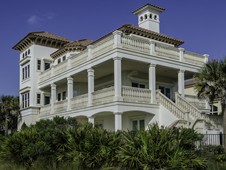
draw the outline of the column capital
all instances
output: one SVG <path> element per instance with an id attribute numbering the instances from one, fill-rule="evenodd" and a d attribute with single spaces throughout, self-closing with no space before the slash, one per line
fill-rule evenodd
<path id="1" fill-rule="evenodd" d="M 122 112 L 114 112 L 114 115 L 122 115 L 124 113 Z"/>
<path id="2" fill-rule="evenodd" d="M 122 57 L 118 56 L 114 57 L 113 56 L 113 60 L 122 60 Z"/>
<path id="3" fill-rule="evenodd" d="M 89 45 L 88 44 L 87 49 L 93 49 L 94 46 L 93 45 Z"/>
<path id="4" fill-rule="evenodd" d="M 177 71 L 179 72 L 177 73 L 185 73 L 185 70 L 181 69 Z"/>
<path id="5" fill-rule="evenodd" d="M 67 81 L 73 81 L 73 78 L 71 77 L 67 77 Z"/>
<path id="6" fill-rule="evenodd" d="M 117 30 L 112 33 L 114 35 L 121 35 L 122 33 L 122 31 Z"/>
<path id="7" fill-rule="evenodd" d="M 179 48 L 178 47 L 179 51 L 184 52 L 185 50 L 185 48 Z"/>
<path id="8" fill-rule="evenodd" d="M 151 63 L 150 62 L 149 67 L 156 67 L 157 64 Z"/>
<path id="9" fill-rule="evenodd" d="M 51 88 L 56 88 L 56 84 L 52 83 L 51 86 Z"/>
<path id="10" fill-rule="evenodd" d="M 202 55 L 204 56 L 204 63 L 208 63 L 208 61 L 209 55 L 207 54 Z"/>
<path id="11" fill-rule="evenodd" d="M 94 73 L 94 69 L 92 68 L 88 68 L 87 71 L 89 73 Z"/>

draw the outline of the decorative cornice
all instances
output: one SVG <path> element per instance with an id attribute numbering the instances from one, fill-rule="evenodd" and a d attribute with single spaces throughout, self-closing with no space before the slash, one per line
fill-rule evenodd
<path id="1" fill-rule="evenodd" d="M 51 33 L 46 32 L 42 31 L 40 32 L 31 32 L 15 45 L 12 47 L 14 50 L 18 50 L 18 51 L 22 52 L 32 45 L 35 44 L 49 47 L 56 48 L 60 48 L 71 41 L 64 38 Z"/>

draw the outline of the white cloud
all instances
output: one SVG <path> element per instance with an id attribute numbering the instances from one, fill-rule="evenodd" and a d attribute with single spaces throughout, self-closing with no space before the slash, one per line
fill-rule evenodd
<path id="1" fill-rule="evenodd" d="M 27 19 L 27 23 L 30 25 L 35 26 L 40 25 L 44 22 L 49 21 L 47 20 L 51 20 L 55 18 L 55 13 L 46 13 L 48 14 L 36 15 L 32 15 Z"/>
<path id="2" fill-rule="evenodd" d="M 33 25 L 39 24 L 42 20 L 41 18 L 35 15 L 30 16 L 27 20 L 28 24 Z"/>

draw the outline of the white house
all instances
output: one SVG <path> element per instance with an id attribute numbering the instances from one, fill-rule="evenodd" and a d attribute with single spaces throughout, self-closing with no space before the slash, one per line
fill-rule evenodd
<path id="1" fill-rule="evenodd" d="M 160 33 L 160 15 L 165 9 L 149 4 L 148 4 L 139 8 L 133 12 L 138 18 L 138 26 L 130 25 L 124 25 L 108 34 L 95 41 L 87 39 L 72 41 L 48 32 L 31 32 L 15 45 L 13 49 L 18 50 L 20 54 L 20 99 L 22 119 L 19 126 L 24 122 L 28 125 L 36 122 L 41 119 L 50 119 L 55 116 L 73 117 L 77 117 L 79 121 L 90 122 L 96 125 L 97 124 L 108 130 L 127 130 L 146 129 L 148 125 L 156 122 L 161 126 L 182 126 L 194 128 L 203 133 L 207 131 L 221 131 L 220 121 L 206 114 L 209 110 L 208 104 L 195 98 L 195 94 L 191 94 L 197 105 L 190 101 L 189 93 L 185 95 L 185 84 L 186 80 L 193 78 L 194 73 L 198 72 L 203 65 L 208 61 L 208 55 L 200 55 L 187 51 L 183 48 L 178 47 L 184 42 L 177 39 Z"/>

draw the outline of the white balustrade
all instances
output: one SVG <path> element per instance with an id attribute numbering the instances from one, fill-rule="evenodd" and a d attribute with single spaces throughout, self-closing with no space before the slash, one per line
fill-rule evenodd
<path id="1" fill-rule="evenodd" d="M 126 49 L 132 50 L 138 52 L 149 54 L 150 52 L 150 42 L 147 41 L 147 40 L 140 38 L 131 37 L 126 35 L 123 35 L 121 41 L 122 39 L 122 47 Z"/>
<path id="2" fill-rule="evenodd" d="M 49 104 L 47 105 L 45 105 L 41 107 L 40 111 L 40 115 L 41 117 L 44 116 L 50 115 L 51 109 L 51 105 Z"/>
<path id="3" fill-rule="evenodd" d="M 61 100 L 63 101 L 59 101 L 55 103 L 54 104 L 54 112 L 56 113 L 65 112 L 67 109 L 67 100 Z"/>
<path id="4" fill-rule="evenodd" d="M 74 68 L 72 67 L 77 67 L 77 66 L 86 62 L 88 57 L 88 55 L 87 50 L 84 51 L 78 54 L 72 56 L 71 61 L 71 67 Z"/>
<path id="5" fill-rule="evenodd" d="M 170 111 L 179 119 L 186 120 L 186 113 L 180 108 L 172 101 L 164 95 L 158 90 L 157 93 L 157 101 L 160 105 L 161 104 Z"/>
<path id="6" fill-rule="evenodd" d="M 172 46 L 162 44 L 158 43 L 156 43 L 156 50 L 155 50 L 157 55 L 169 58 L 176 60 L 178 60 L 179 62 L 180 57 L 179 53 L 179 49 Z"/>
<path id="7" fill-rule="evenodd" d="M 184 62 L 190 63 L 198 65 L 201 65 L 201 67 L 204 63 L 205 56 L 194 53 L 193 52 L 185 51 L 184 54 Z"/>
<path id="8" fill-rule="evenodd" d="M 87 107 L 88 101 L 88 94 L 85 94 L 77 96 L 73 98 L 72 98 L 71 103 L 72 107 L 71 105 L 72 110 L 75 110 Z"/>
<path id="9" fill-rule="evenodd" d="M 198 108 L 197 108 L 190 103 L 188 102 L 182 97 L 177 93 L 175 95 L 175 100 L 177 105 L 184 110 L 189 112 L 190 117 L 194 120 L 203 118 L 203 114 L 201 114 L 201 113 Z"/>
<path id="10" fill-rule="evenodd" d="M 199 109 L 204 110 L 206 106 L 204 105 L 206 105 L 205 100 L 201 100 L 196 97 L 198 96 L 190 95 L 185 95 L 185 99 L 190 103 Z"/>
<path id="11" fill-rule="evenodd" d="M 108 103 L 113 101 L 114 93 L 114 86 L 106 88 L 105 88 L 94 92 L 93 95 L 93 105 L 104 104 L 104 103 Z"/>
<path id="12" fill-rule="evenodd" d="M 99 42 L 98 42 L 95 44 L 94 45 L 92 53 L 93 51 L 93 58 L 95 58 L 111 50 L 112 49 L 113 49 L 114 42 L 113 39 L 113 35 L 111 35 L 107 37 Z"/>
<path id="13" fill-rule="evenodd" d="M 122 92 L 123 100 L 129 102 L 146 103 L 150 103 L 151 101 L 151 90 L 147 89 L 138 88 L 126 86 L 123 86 L 122 88 Z"/>
<path id="14" fill-rule="evenodd" d="M 68 62 L 64 61 L 60 63 L 52 67 L 54 67 L 54 76 L 59 74 L 65 71 L 67 67 L 67 63 Z"/>

